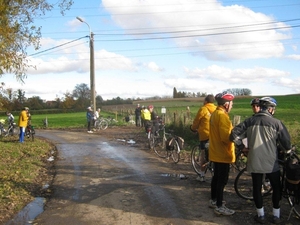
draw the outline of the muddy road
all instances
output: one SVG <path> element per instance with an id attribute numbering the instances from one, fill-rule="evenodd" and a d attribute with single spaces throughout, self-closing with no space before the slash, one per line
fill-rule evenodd
<path id="1" fill-rule="evenodd" d="M 135 142 L 135 134 L 130 134 L 125 130 L 125 136 L 106 136 L 98 133 L 90 134 L 83 132 L 62 131 L 54 130 L 40 130 L 37 135 L 52 141 L 56 146 L 58 151 L 56 163 L 56 175 L 52 184 L 53 194 L 50 200 L 46 203 L 44 212 L 35 219 L 35 224 L 62 224 L 83 225 L 101 224 L 105 225 L 126 224 L 164 225 L 203 224 L 253 224 L 254 208 L 253 203 L 239 199 L 234 192 L 232 182 L 228 184 L 224 196 L 228 206 L 236 211 L 235 215 L 228 217 L 216 216 L 212 209 L 208 208 L 208 200 L 210 199 L 209 182 L 199 182 L 189 163 L 182 160 L 178 165 L 158 158 L 138 141 L 132 145 L 126 142 L 131 139 Z M 287 224 L 293 224 L 296 219 L 292 218 Z M 271 209 L 266 208 L 266 213 L 271 213 Z"/>

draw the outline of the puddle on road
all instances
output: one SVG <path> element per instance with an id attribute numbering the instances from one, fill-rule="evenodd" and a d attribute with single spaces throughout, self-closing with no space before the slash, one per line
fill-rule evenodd
<path id="1" fill-rule="evenodd" d="M 159 176 L 168 177 L 172 177 L 182 179 L 186 179 L 189 177 L 183 174 L 162 174 Z"/>
<path id="2" fill-rule="evenodd" d="M 34 219 L 40 214 L 44 211 L 45 198 L 41 197 L 36 197 L 36 198 L 21 210 L 12 220 L 8 221 L 5 225 L 20 225 L 20 224 L 24 225 L 28 225 L 32 224 Z"/>

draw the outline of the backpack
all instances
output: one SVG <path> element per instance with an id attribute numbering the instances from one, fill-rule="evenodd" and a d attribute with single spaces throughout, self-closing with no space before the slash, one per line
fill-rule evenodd
<path id="1" fill-rule="evenodd" d="M 286 169 L 286 186 L 287 190 L 292 191 L 295 193 L 296 199 L 300 200 L 300 165 L 298 160 L 293 158 L 288 158 L 286 161 L 285 165 Z"/>
<path id="2" fill-rule="evenodd" d="M 174 137 L 169 137 L 166 141 L 166 150 L 171 150 L 169 151 L 174 150 L 175 141 Z"/>

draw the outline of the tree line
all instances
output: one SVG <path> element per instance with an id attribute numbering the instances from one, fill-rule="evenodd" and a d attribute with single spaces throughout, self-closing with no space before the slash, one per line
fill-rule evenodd
<path id="1" fill-rule="evenodd" d="M 176 87 L 174 87 L 173 90 L 173 98 L 195 98 L 204 97 L 211 93 L 204 92 L 200 92 L 194 93 L 196 92 L 191 92 L 177 91 Z M 250 89 L 244 88 L 232 88 L 234 89 L 229 89 L 223 90 L 231 93 L 236 96 L 249 96 L 253 93 L 252 92 Z"/>

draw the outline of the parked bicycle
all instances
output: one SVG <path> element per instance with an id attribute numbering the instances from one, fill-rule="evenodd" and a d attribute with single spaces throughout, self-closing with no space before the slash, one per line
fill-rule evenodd
<path id="1" fill-rule="evenodd" d="M 8 129 L 7 128 L 5 136 L 13 136 L 17 134 L 18 134 L 18 130 L 17 126 L 15 122 L 11 121 L 9 124 Z"/>
<path id="2" fill-rule="evenodd" d="M 287 177 L 287 161 L 292 160 L 294 165 L 298 165 L 299 168 L 300 161 L 298 155 L 297 155 L 294 147 L 285 153 L 282 160 L 279 158 L 279 162 L 281 169 L 281 188 L 282 196 L 287 199 L 290 206 L 291 206 L 291 210 L 288 219 L 290 218 L 292 211 L 300 218 L 300 180 L 294 182 L 289 180 Z M 244 169 L 240 171 L 235 180 L 234 185 L 235 190 L 238 196 L 244 199 L 249 200 L 253 200 L 252 191 L 252 182 L 251 175 L 247 171 L 245 167 Z M 266 179 L 262 188 L 262 196 L 265 196 L 271 193 L 272 189 L 271 185 L 270 185 Z"/>
<path id="3" fill-rule="evenodd" d="M 27 138 L 32 140 L 33 141 L 34 141 L 35 131 L 34 127 L 31 125 L 29 123 L 25 129 L 25 137 L 27 137 Z"/>
<path id="4" fill-rule="evenodd" d="M 171 158 L 176 163 L 178 163 L 180 159 L 180 153 L 181 149 L 183 149 L 184 142 L 183 138 L 180 137 L 174 134 L 174 131 L 170 130 L 169 129 L 169 133 L 165 132 L 165 126 L 162 126 L 158 132 L 158 136 L 154 136 L 154 140 L 153 149 L 156 154 L 157 155 L 162 158 L 165 158 L 169 160 Z"/>
<path id="5" fill-rule="evenodd" d="M 209 143 L 207 143 L 204 150 L 200 149 L 200 145 L 198 144 L 197 144 L 192 147 L 191 156 L 191 163 L 194 170 L 200 177 L 201 173 L 201 168 L 205 167 L 204 173 L 206 174 L 209 171 L 212 176 L 213 174 L 213 162 L 209 161 L 208 153 L 209 149 Z M 235 163 L 231 164 L 235 169 L 239 171 L 246 167 L 247 158 L 245 154 L 240 150 L 239 149 L 238 151 L 236 147 L 236 160 Z M 202 165 L 201 163 L 201 157 L 203 153 L 205 161 Z"/>
<path id="6" fill-rule="evenodd" d="M 8 136 L 12 136 L 18 134 L 18 129 L 15 122 L 11 121 L 9 124 L 8 128 L 6 130 L 5 127 L 5 120 L 1 120 L 0 123 L 0 135 L 7 137 Z"/>
<path id="7" fill-rule="evenodd" d="M 103 130 L 107 129 L 109 122 L 108 120 L 102 117 L 100 117 L 95 121 L 94 126 L 96 130 Z"/>

